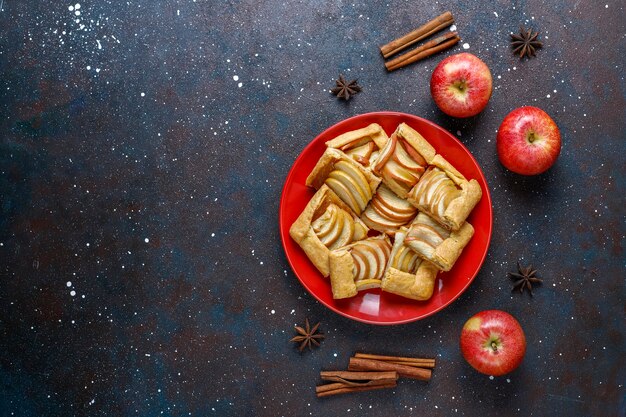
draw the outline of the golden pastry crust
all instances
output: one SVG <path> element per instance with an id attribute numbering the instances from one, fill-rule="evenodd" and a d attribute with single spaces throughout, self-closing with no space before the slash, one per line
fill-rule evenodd
<path id="1" fill-rule="evenodd" d="M 471 239 L 474 233 L 474 227 L 466 221 L 459 230 L 450 232 L 440 227 L 436 231 L 437 227 L 435 221 L 424 213 L 420 213 L 416 218 L 409 228 L 407 235 L 404 240 L 405 244 L 418 253 L 419 256 L 432 263 L 438 268 L 444 271 L 449 271 L 454 265 L 462 251 Z M 426 250 L 429 246 L 418 238 L 423 235 L 424 231 L 430 232 L 434 232 L 440 235 L 440 239 L 434 248 Z M 429 237 L 424 239 L 433 242 Z M 418 239 L 414 239 L 417 235 Z"/>
<path id="2" fill-rule="evenodd" d="M 323 206 L 331 203 L 350 214 L 363 232 L 355 234 L 354 238 L 359 240 L 365 238 L 369 229 L 362 222 L 359 218 L 355 216 L 347 205 L 326 185 L 322 185 L 320 189 L 314 195 L 298 218 L 292 225 L 289 232 L 291 237 L 297 242 L 311 261 L 324 277 L 328 277 L 330 273 L 329 264 L 329 256 L 330 250 L 320 241 L 312 227 L 312 223 L 316 216 L 316 214 Z"/>
<path id="3" fill-rule="evenodd" d="M 433 258 L 434 262 L 433 263 L 445 271 L 449 271 L 453 266 L 459 257 L 461 253 L 472 237 L 474 233 L 474 229 L 472 225 L 465 221 L 459 230 L 451 232 L 450 236 L 440 245 L 436 249 Z"/>
<path id="4" fill-rule="evenodd" d="M 415 273 L 406 272 L 389 265 L 388 266 L 381 284 L 381 290 L 396 294 L 408 298 L 421 301 L 430 299 L 433 293 L 434 286 L 439 269 L 433 264 L 425 260 L 420 260 Z M 404 245 L 403 241 L 406 233 L 406 228 L 404 228 L 396 233 L 396 238 L 390 259 L 394 259 L 395 255 Z"/>
<path id="5" fill-rule="evenodd" d="M 379 288 L 383 274 L 383 270 L 381 270 L 380 276 L 361 281 L 356 282 L 355 272 L 356 266 L 353 256 L 350 252 L 356 245 L 363 244 L 364 241 L 357 241 L 340 249 L 331 251 L 329 255 L 330 279 L 334 299 L 339 299 L 352 297 L 356 295 L 360 289 Z M 385 241 L 389 248 L 391 248 L 391 243 L 386 235 L 381 235 L 366 239 L 365 241 L 372 241 L 381 240 Z M 358 284 L 368 282 L 367 286 L 361 286 Z M 388 258 L 388 253 L 385 262 L 385 269 Z"/>
<path id="6" fill-rule="evenodd" d="M 329 256 L 330 276 L 331 287 L 334 300 L 337 299 L 349 298 L 355 296 L 358 292 L 353 276 L 354 263 L 351 254 L 345 249 L 331 252 Z"/>
<path id="7" fill-rule="evenodd" d="M 433 293 L 437 275 L 440 270 L 433 264 L 425 260 L 421 262 L 416 273 L 412 274 L 393 268 L 388 269 L 382 281 L 381 288 L 383 291 L 391 293 L 415 300 L 422 301 L 430 299 Z"/>
<path id="8" fill-rule="evenodd" d="M 350 145 L 350 147 L 358 147 L 370 141 L 373 141 L 378 149 L 382 148 L 386 143 L 388 139 L 387 135 L 380 125 L 376 123 L 372 123 L 366 127 L 352 131 L 347 132 L 325 143 L 327 147 L 334 148 L 342 150 L 345 146 Z"/>
<path id="9" fill-rule="evenodd" d="M 416 192 L 420 184 L 419 181 L 407 195 L 407 200 L 421 211 L 426 212 L 446 228 L 453 231 L 459 230 L 471 212 L 482 197 L 482 189 L 475 179 L 468 180 L 446 160 L 440 155 L 436 155 L 431 162 L 431 165 L 436 167 L 445 173 L 460 190 L 460 194 L 449 203 L 442 215 L 432 211 L 429 205 L 425 204 L 420 204 L 419 200 L 420 196 Z"/>
<path id="10" fill-rule="evenodd" d="M 433 146 L 418 132 L 405 123 L 401 123 L 396 130 L 396 134 L 407 142 L 425 159 L 428 164 L 431 164 L 431 162 L 436 155 L 436 152 Z"/>

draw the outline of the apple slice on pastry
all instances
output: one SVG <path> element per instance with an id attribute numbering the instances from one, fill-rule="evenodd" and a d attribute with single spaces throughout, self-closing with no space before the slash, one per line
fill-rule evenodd
<path id="1" fill-rule="evenodd" d="M 361 290 L 380 287 L 389 259 L 392 247 L 389 238 L 385 235 L 360 240 L 329 253 L 330 276 L 333 298 L 337 299 L 353 297 Z"/>
<path id="2" fill-rule="evenodd" d="M 406 197 L 407 193 L 412 189 L 426 169 L 435 154 L 434 148 L 416 131 L 403 122 L 398 127 L 384 147 L 383 147 L 372 165 L 372 171 L 382 177 L 383 182 L 395 193 L 402 198 Z"/>
<path id="3" fill-rule="evenodd" d="M 384 184 L 381 184 L 367 207 L 361 216 L 361 220 L 370 228 L 385 233 L 393 235 L 398 228 L 411 222 L 417 213 L 417 209 L 407 201 L 399 197 Z"/>

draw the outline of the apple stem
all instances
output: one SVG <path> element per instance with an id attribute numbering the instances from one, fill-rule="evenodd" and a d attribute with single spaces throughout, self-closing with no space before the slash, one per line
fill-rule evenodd
<path id="1" fill-rule="evenodd" d="M 491 346 L 494 352 L 497 352 L 498 348 L 497 347 L 497 343 L 494 341 L 492 341 L 491 344 Z"/>

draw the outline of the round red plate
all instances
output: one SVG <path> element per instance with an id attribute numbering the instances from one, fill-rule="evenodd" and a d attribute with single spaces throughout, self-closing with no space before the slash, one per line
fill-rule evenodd
<path id="1" fill-rule="evenodd" d="M 468 150 L 451 134 L 434 123 L 413 115 L 393 112 L 378 112 L 360 115 L 341 121 L 318 135 L 299 155 L 287 177 L 282 194 L 279 211 L 279 224 L 282 241 L 287 258 L 294 272 L 305 288 L 324 305 L 343 316 L 366 323 L 388 325 L 405 323 L 421 319 L 440 311 L 461 295 L 477 274 L 486 256 L 492 232 L 492 210 L 490 194 L 483 174 L 479 166 Z M 435 149 L 462 173 L 468 179 L 477 179 L 484 193 L 482 198 L 468 219 L 475 229 L 475 234 L 450 272 L 439 274 L 432 297 L 427 301 L 415 301 L 374 289 L 360 292 L 353 299 L 333 300 L 329 281 L 320 274 L 298 245 L 289 235 L 289 228 L 301 213 L 314 194 L 314 190 L 305 185 L 306 179 L 325 150 L 325 142 L 345 132 L 365 127 L 371 123 L 379 123 L 390 136 L 400 122 L 405 122 L 419 132 L 433 145 Z"/>

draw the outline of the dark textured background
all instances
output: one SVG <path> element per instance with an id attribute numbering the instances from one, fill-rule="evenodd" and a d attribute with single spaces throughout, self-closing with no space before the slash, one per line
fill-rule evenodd
<path id="1" fill-rule="evenodd" d="M 625 160 L 625 16 L 623 1 L 391 1 L 384 2 L 215 0 L 80 1 L 80 9 L 69 10 L 75 1 L 0 0 L 0 416 L 88 415 L 187 416 L 419 415 L 620 416 L 625 415 Z M 277 216 L 281 187 L 292 162 L 305 145 L 325 128 L 351 115 L 380 110 L 402 111 L 428 118 L 457 135 L 476 157 L 488 178 L 494 205 L 494 235 L 485 265 L 466 293 L 441 313 L 416 323 L 392 327 L 377 327 L 354 322 L 332 313 L 305 292 L 289 268 L 278 237 Z M 354 350 L 434 356 L 440 360 L 430 384 L 402 380 L 397 389 L 317 400 L 313 393 L 320 369 L 343 368 Z M 495 132 L 506 113 L 522 105 L 536 105 L 547 111 L 562 129 L 563 149 L 557 164 L 545 175 L 526 179 L 503 170 L 495 154 Z M 492 379 L 474 372 L 461 358 L 457 341 L 462 324 L 470 315 L 487 308 L 506 309 L 520 320 L 528 339 L 528 353 L 521 368 L 506 377 Z M 438 112 L 427 91 L 431 71 L 443 57 L 463 50 L 463 42 L 492 68 L 495 90 L 488 108 L 474 119 L 457 121 Z M 455 49 L 387 75 L 377 47 L 448 9 L 454 13 L 463 40 Z M 508 37 L 523 23 L 539 29 L 545 46 L 535 59 L 521 61 L 510 53 Z M 545 281 L 533 297 L 511 293 L 508 275 L 518 260 L 536 265 Z M 305 317 L 321 322 L 327 337 L 320 349 L 300 355 L 288 341 Z M 327 93 L 339 72 L 360 80 L 365 91 L 346 105 Z"/>

